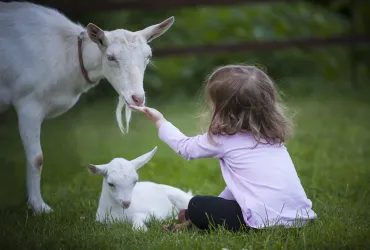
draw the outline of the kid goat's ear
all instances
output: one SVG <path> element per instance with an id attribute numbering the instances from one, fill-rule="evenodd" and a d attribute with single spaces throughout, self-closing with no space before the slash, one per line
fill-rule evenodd
<path id="1" fill-rule="evenodd" d="M 157 145 L 153 150 L 130 161 L 136 170 L 137 170 L 143 166 L 152 158 L 155 153 L 157 149 Z"/>
<path id="2" fill-rule="evenodd" d="M 175 18 L 173 16 L 158 24 L 152 25 L 142 30 L 138 31 L 138 33 L 141 33 L 147 41 L 147 43 L 148 43 L 157 38 L 167 31 L 172 25 L 174 22 Z"/>
<path id="3" fill-rule="evenodd" d="M 97 165 L 89 164 L 87 168 L 88 168 L 89 172 L 90 172 L 94 174 L 106 175 L 107 171 L 107 169 L 106 165 Z"/>

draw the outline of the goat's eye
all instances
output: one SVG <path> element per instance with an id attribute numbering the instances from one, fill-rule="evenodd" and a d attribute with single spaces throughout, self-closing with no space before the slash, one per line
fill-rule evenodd
<path id="1" fill-rule="evenodd" d="M 111 187 L 114 187 L 114 184 L 110 183 L 107 184 Z"/>
<path id="2" fill-rule="evenodd" d="M 107 58 L 109 61 L 116 61 L 116 58 L 112 55 L 108 55 Z"/>

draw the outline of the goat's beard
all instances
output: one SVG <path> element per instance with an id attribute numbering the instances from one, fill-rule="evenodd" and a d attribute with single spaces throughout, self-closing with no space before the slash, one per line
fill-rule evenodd
<path id="1" fill-rule="evenodd" d="M 130 109 L 128 105 L 125 101 L 123 97 L 119 97 L 119 101 L 116 110 L 116 118 L 118 125 L 120 129 L 123 134 L 128 133 L 129 129 L 129 125 L 131 117 L 132 110 Z M 125 108 L 125 112 L 126 130 L 124 127 L 122 121 L 122 111 L 124 106 L 126 106 Z"/>

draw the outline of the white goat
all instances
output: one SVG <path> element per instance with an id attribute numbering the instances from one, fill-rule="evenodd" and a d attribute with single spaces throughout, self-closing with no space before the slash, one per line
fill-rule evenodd
<path id="1" fill-rule="evenodd" d="M 56 10 L 25 2 L 14 2 L 8 3 L 0 2 L 0 113 L 13 106 L 18 116 L 19 130 L 27 161 L 27 183 L 28 203 L 35 213 L 53 211 L 43 200 L 40 190 L 41 171 L 43 164 L 43 155 L 40 141 L 41 127 L 43 120 L 59 116 L 71 108 L 78 100 L 82 93 L 97 85 L 101 79 L 106 78 L 118 93 L 119 97 L 119 103 L 117 107 L 116 116 L 120 130 L 124 132 L 121 117 L 122 109 L 126 103 L 126 131 L 130 119 L 131 111 L 127 106 L 131 104 L 144 105 L 145 99 L 143 84 L 144 73 L 151 56 L 151 49 L 148 43 L 168 30 L 174 21 L 172 17 L 160 23 L 135 32 L 122 29 L 111 31 L 104 31 L 92 23 L 88 24 L 86 28 L 72 22 Z"/>
<path id="2" fill-rule="evenodd" d="M 177 188 L 171 186 L 149 182 L 138 182 L 138 177 L 137 170 L 147 163 L 152 157 L 158 148 L 156 146 L 153 150 L 131 161 L 121 158 L 115 158 L 110 163 L 102 165 L 89 165 L 88 169 L 91 173 L 100 174 L 104 176 L 99 204 L 96 215 L 96 220 L 100 222 L 112 223 L 113 222 L 122 222 L 127 221 L 133 223 L 133 229 L 138 229 L 147 230 L 145 223 L 151 216 L 159 220 L 164 220 L 170 217 L 174 211 L 178 212 L 183 209 L 186 209 L 190 200 L 193 196 L 191 190 L 187 193 Z"/>

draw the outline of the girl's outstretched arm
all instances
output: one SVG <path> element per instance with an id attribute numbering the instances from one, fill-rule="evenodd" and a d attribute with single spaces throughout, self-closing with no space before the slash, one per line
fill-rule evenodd
<path id="1" fill-rule="evenodd" d="M 200 158 L 221 158 L 223 155 L 223 148 L 221 144 L 211 144 L 208 140 L 207 134 L 198 135 L 193 137 L 186 136 L 177 128 L 171 123 L 166 121 L 159 126 L 158 133 L 160 139 L 166 143 L 176 152 L 182 156 L 187 160 L 195 159 Z"/>
<path id="2" fill-rule="evenodd" d="M 148 118 L 157 126 L 158 130 L 158 134 L 161 140 L 168 144 L 173 150 L 188 160 L 200 158 L 221 158 L 224 152 L 222 144 L 215 143 L 209 143 L 207 134 L 199 135 L 192 137 L 185 136 L 182 132 L 171 123 L 166 120 L 160 112 L 152 108 L 131 106 L 132 109 L 145 113 Z"/>

